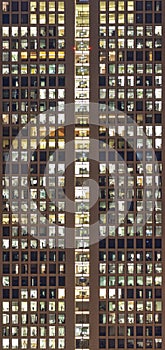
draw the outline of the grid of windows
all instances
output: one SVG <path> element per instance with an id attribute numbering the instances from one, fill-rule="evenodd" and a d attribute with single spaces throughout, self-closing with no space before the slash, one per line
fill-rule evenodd
<path id="1" fill-rule="evenodd" d="M 89 157 L 90 140 L 89 117 L 89 4 L 80 4 L 76 3 L 75 34 L 75 125 L 75 193 L 75 249 L 75 330 L 75 348 L 80 349 L 84 348 L 89 349 L 90 330 L 89 321 L 89 304 L 90 296 L 89 279 L 90 263 L 89 240 L 89 226 L 90 222 L 89 203 L 90 198 L 89 189 L 89 185 L 84 185 L 85 180 L 89 179 L 90 174 Z"/>
<path id="2" fill-rule="evenodd" d="M 2 293 L 3 297 L 2 308 L 2 349 L 60 349 L 65 348 L 66 297 L 65 286 L 66 261 L 65 242 L 65 208 L 64 191 L 65 181 L 64 174 L 65 170 L 63 150 L 65 143 L 65 134 L 63 125 L 65 120 L 64 112 L 65 92 L 65 46 L 66 42 L 65 33 L 65 1 L 2 1 L 2 20 L 1 34 L 2 42 L 1 61 L 2 87 L 2 153 L 3 168 L 2 193 L 2 263 Z M 57 107 L 59 112 L 56 118 L 53 113 Z M 21 129 L 22 137 L 16 137 Z M 50 110 L 49 116 L 43 111 Z M 59 205 L 55 205 L 55 199 Z"/>
<path id="3" fill-rule="evenodd" d="M 162 12 L 162 0 L 143 1 L 137 0 L 101 0 L 97 2 L 85 0 L 76 0 L 73 13 L 74 33 L 74 46 L 66 52 L 68 38 L 73 29 L 67 27 L 67 17 L 72 16 L 65 11 L 68 4 L 65 0 L 46 1 L 12 1 L 6 0 L 1 2 L 1 33 L 0 71 L 2 76 L 1 103 L 2 145 L 2 194 L 1 198 L 2 272 L 1 286 L 2 291 L 1 314 L 2 336 L 1 349 L 67 349 L 67 334 L 71 327 L 67 322 L 74 325 L 72 349 L 115 349 L 163 348 L 162 324 L 163 312 L 162 289 L 163 285 L 162 198 L 162 128 L 163 118 L 162 89 L 163 66 L 162 43 L 163 35 Z M 66 128 L 65 102 L 70 89 L 74 90 L 75 111 L 74 145 L 75 157 L 73 178 L 66 181 L 65 152 L 68 134 Z M 90 159 L 90 137 L 97 132 L 90 122 L 89 101 L 95 89 L 99 105 L 98 150 L 99 162 L 97 174 L 92 174 L 94 167 Z M 74 187 L 75 214 L 73 228 L 75 243 L 72 259 L 67 266 L 67 205 L 65 195 L 72 181 Z M 89 184 L 89 178 L 98 177 L 98 200 L 94 207 L 95 214 L 90 207 L 92 195 Z M 99 242 L 97 251 L 90 247 L 92 239 L 92 221 L 100 223 L 95 233 Z M 65 81 L 74 55 L 74 87 Z M 93 291 L 91 271 L 97 275 L 97 290 Z M 72 278 L 70 268 L 74 274 L 73 285 L 67 290 L 67 279 Z M 98 38 L 96 47 L 89 46 L 93 35 Z M 95 57 L 96 71 L 91 65 L 93 52 L 99 55 Z M 97 308 L 93 309 L 94 302 L 91 297 L 97 292 Z M 97 72 L 98 85 L 93 86 L 91 82 Z M 93 312 L 97 312 L 95 323 L 90 322 Z M 67 302 L 72 300 L 73 309 L 69 309 Z M 92 32 L 95 21 L 99 23 Z M 17 138 L 20 129 L 22 136 Z"/>
<path id="4" fill-rule="evenodd" d="M 100 107 L 100 121 L 102 125 L 99 130 L 100 148 L 99 158 L 100 157 L 99 180 L 100 192 L 99 206 L 100 234 L 101 240 L 99 246 L 99 277 L 98 284 L 100 291 L 99 300 L 99 333 L 100 339 L 99 348 L 162 348 L 162 300 L 162 274 L 162 204 L 161 200 L 162 194 L 162 128 L 161 124 L 162 120 L 162 28 L 161 1 L 126 1 L 99 1 L 99 34 L 98 53 L 99 85 L 98 96 Z M 107 114 L 107 105 L 110 110 Z"/>

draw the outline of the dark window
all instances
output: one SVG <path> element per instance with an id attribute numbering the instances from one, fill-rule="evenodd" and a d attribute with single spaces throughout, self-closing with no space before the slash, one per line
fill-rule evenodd
<path id="1" fill-rule="evenodd" d="M 3 97 L 4 99 L 8 99 L 10 95 L 10 93 L 9 89 L 4 89 L 3 92 Z"/>
<path id="2" fill-rule="evenodd" d="M 118 153 L 117 157 L 119 161 L 126 159 L 125 158 L 125 156 L 124 152 L 122 152 L 118 151 Z"/>
<path id="3" fill-rule="evenodd" d="M 114 350 L 115 346 L 115 339 L 109 339 L 108 342 L 108 348 L 111 349 L 113 348 Z"/>
<path id="4" fill-rule="evenodd" d="M 46 277 L 40 277 L 40 286 L 46 286 Z"/>
<path id="5" fill-rule="evenodd" d="M 146 13 L 145 18 L 146 23 L 152 23 L 152 14 L 147 14 Z"/>
<path id="6" fill-rule="evenodd" d="M 118 348 L 124 348 L 124 339 L 119 339 L 118 342 Z"/>
<path id="7" fill-rule="evenodd" d="M 129 161 L 133 161 L 134 159 L 134 153 L 132 152 L 127 152 L 127 160 Z"/>
<path id="8" fill-rule="evenodd" d="M 10 129 L 8 128 L 10 127 L 4 127 L 3 130 L 3 136 L 9 136 Z"/>
<path id="9" fill-rule="evenodd" d="M 156 326 L 155 329 L 155 336 L 161 336 L 162 334 L 162 327 L 158 326 Z"/>
<path id="10" fill-rule="evenodd" d="M 59 77 L 58 80 L 58 86 L 65 86 L 65 77 Z"/>
<path id="11" fill-rule="evenodd" d="M 24 277 L 23 279 L 22 277 L 21 284 L 23 286 L 28 286 L 28 277 Z"/>
<path id="12" fill-rule="evenodd" d="M 19 289 L 13 289 L 12 292 L 12 298 L 14 298 L 18 299 L 19 297 Z"/>
<path id="13" fill-rule="evenodd" d="M 152 11 L 152 1 L 146 1 L 145 6 L 146 11 Z"/>
<path id="14" fill-rule="evenodd" d="M 134 246 L 134 240 L 132 239 L 128 239 L 127 242 L 127 248 L 133 248 Z"/>
<path id="15" fill-rule="evenodd" d="M 142 11 L 143 9 L 143 1 L 136 1 L 136 11 Z"/>
<path id="16" fill-rule="evenodd" d="M 45 170 L 46 164 L 40 164 L 40 174 L 44 174 Z"/>
<path id="17" fill-rule="evenodd" d="M 19 22 L 19 15 L 17 14 L 13 14 L 12 17 L 12 24 L 18 24 Z"/>
<path id="18" fill-rule="evenodd" d="M 24 24 L 28 24 L 28 15 L 26 14 L 22 14 L 21 17 L 21 23 Z"/>
<path id="19" fill-rule="evenodd" d="M 13 252 L 12 255 L 12 261 L 18 261 L 19 259 L 19 253 L 17 252 Z"/>
<path id="20" fill-rule="evenodd" d="M 161 51 L 155 51 L 155 60 L 160 61 L 161 61 L 162 57 L 162 55 Z"/>
<path id="21" fill-rule="evenodd" d="M 141 239 L 137 239 L 136 242 L 136 248 L 143 248 L 143 240 Z"/>
<path id="22" fill-rule="evenodd" d="M 146 248 L 152 248 L 152 239 L 147 239 L 146 242 Z"/>
<path id="23" fill-rule="evenodd" d="M 106 339 L 101 339 L 103 340 L 99 340 L 99 348 L 102 349 L 106 349 Z"/>
<path id="24" fill-rule="evenodd" d="M 9 24 L 9 15 L 7 14 L 3 14 L 2 17 L 2 24 Z"/>
<path id="25" fill-rule="evenodd" d="M 65 278 L 66 277 L 60 276 L 58 281 L 58 285 L 61 286 L 65 286 Z"/>
<path id="26" fill-rule="evenodd" d="M 100 328 L 99 326 L 99 336 L 106 336 L 106 327 L 101 326 Z"/>
<path id="27" fill-rule="evenodd" d="M 19 128 L 18 127 L 14 127 L 13 129 L 12 127 L 12 136 L 17 136 L 18 132 L 19 132 Z"/>
<path id="28" fill-rule="evenodd" d="M 162 23 L 162 15 L 160 14 L 155 14 L 155 23 L 160 23 L 158 24 Z"/>
<path id="29" fill-rule="evenodd" d="M 155 239 L 155 248 L 162 248 L 162 243 L 161 239 Z"/>
<path id="30" fill-rule="evenodd" d="M 124 239 L 118 239 L 118 248 L 124 248 Z"/>
<path id="31" fill-rule="evenodd" d="M 136 23 L 143 23 L 143 15 L 141 12 L 140 14 L 136 14 Z"/>
<path id="32" fill-rule="evenodd" d="M 136 61 L 143 61 L 143 52 L 141 51 L 137 51 L 136 54 Z"/>
<path id="33" fill-rule="evenodd" d="M 56 84 L 56 78 L 54 77 L 49 77 L 49 86 L 55 86 Z"/>
<path id="34" fill-rule="evenodd" d="M 31 272 L 32 274 L 36 274 L 37 272 L 37 264 L 32 264 L 31 267 Z"/>
<path id="35" fill-rule="evenodd" d="M 56 286 L 56 278 L 54 277 L 50 277 L 49 280 L 49 285 L 52 286 Z"/>
<path id="36" fill-rule="evenodd" d="M 41 151 L 40 154 L 40 161 L 46 161 L 46 152 Z"/>
<path id="37" fill-rule="evenodd" d="M 132 289 L 127 289 L 127 298 L 134 298 L 134 290 Z"/>
<path id="38" fill-rule="evenodd" d="M 139 336 L 143 336 L 143 327 L 138 326 L 137 328 L 136 326 L 136 335 Z"/>
<path id="39" fill-rule="evenodd" d="M 9 86 L 9 77 L 3 77 L 3 86 Z"/>
<path id="40" fill-rule="evenodd" d="M 37 261 L 37 252 L 31 252 L 31 261 Z"/>
<path id="41" fill-rule="evenodd" d="M 8 289 L 3 289 L 3 299 L 9 299 L 10 297 L 10 290 Z"/>
<path id="42" fill-rule="evenodd" d="M 137 101 L 136 104 L 136 110 L 138 111 L 142 111 L 143 109 L 143 101 Z"/>
<path id="43" fill-rule="evenodd" d="M 134 52 L 132 51 L 128 51 L 127 54 L 127 61 L 133 61 L 134 59 Z"/>
<path id="44" fill-rule="evenodd" d="M 99 248 L 106 248 L 106 240 L 104 239 L 102 240 L 100 240 L 99 243 Z"/>
<path id="45" fill-rule="evenodd" d="M 100 76 L 99 79 L 99 86 L 105 86 L 106 84 L 106 77 L 104 76 Z"/>
<path id="46" fill-rule="evenodd" d="M 16 2 L 12 2 L 12 11 L 18 11 L 19 9 L 19 7 L 18 2 L 14 1 Z"/>
<path id="47" fill-rule="evenodd" d="M 109 243 L 108 248 L 115 248 L 115 239 L 109 239 Z"/>
<path id="48" fill-rule="evenodd" d="M 49 264 L 49 273 L 56 273 L 56 265 L 54 264 Z"/>
<path id="49" fill-rule="evenodd" d="M 157 161 L 161 161 L 162 159 L 162 152 L 158 151 L 157 152 L 156 150 L 155 155 Z"/>
<path id="50" fill-rule="evenodd" d="M 160 289 L 155 289 L 155 298 L 162 298 L 162 290 Z"/>
<path id="51" fill-rule="evenodd" d="M 19 284 L 19 278 L 17 277 L 12 277 L 12 286 L 18 286 Z"/>
<path id="52" fill-rule="evenodd" d="M 3 273 L 7 274 L 10 273 L 10 265 L 8 264 L 4 264 L 3 267 Z"/>
<path id="53" fill-rule="evenodd" d="M 9 236 L 10 230 L 10 228 L 8 227 L 3 227 L 3 236 Z"/>
<path id="54" fill-rule="evenodd" d="M 28 86 L 28 78 L 26 77 L 21 77 L 21 86 Z"/>
<path id="55" fill-rule="evenodd" d="M 28 2 L 22 2 L 21 5 L 21 11 L 28 11 Z"/>
<path id="56" fill-rule="evenodd" d="M 162 118 L 161 114 L 155 114 L 155 123 L 161 123 L 162 122 Z"/>

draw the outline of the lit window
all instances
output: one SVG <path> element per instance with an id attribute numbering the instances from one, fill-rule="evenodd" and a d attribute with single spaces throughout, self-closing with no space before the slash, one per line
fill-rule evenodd
<path id="1" fill-rule="evenodd" d="M 46 22 L 46 14 L 40 14 L 39 19 L 39 23 L 41 24 L 45 24 Z"/>
<path id="2" fill-rule="evenodd" d="M 46 58 L 46 52 L 44 51 L 40 51 L 39 54 L 40 59 L 41 59 L 45 60 Z"/>
<path id="3" fill-rule="evenodd" d="M 128 11 L 134 11 L 134 1 L 128 1 L 127 7 Z"/>
<path id="4" fill-rule="evenodd" d="M 106 22 L 106 14 L 100 14 L 100 24 L 105 24 Z"/>
<path id="5" fill-rule="evenodd" d="M 37 58 L 37 52 L 31 52 L 30 55 L 30 59 L 32 60 L 36 60 Z M 24 52 L 23 53 L 24 55 Z"/>
<path id="6" fill-rule="evenodd" d="M 100 1 L 100 11 L 106 11 L 106 1 Z"/>
<path id="7" fill-rule="evenodd" d="M 55 14 L 49 14 L 49 24 L 55 24 Z"/>
<path id="8" fill-rule="evenodd" d="M 120 11 L 124 11 L 124 1 L 119 1 L 118 4 L 118 10 Z"/>
<path id="9" fill-rule="evenodd" d="M 63 12 L 64 10 L 64 2 L 62 1 L 58 1 L 58 11 L 59 11 Z"/>
<path id="10" fill-rule="evenodd" d="M 55 2 L 53 1 L 49 1 L 49 12 L 55 12 Z"/>
<path id="11" fill-rule="evenodd" d="M 31 12 L 35 12 L 37 8 L 37 6 L 36 1 L 31 1 L 30 4 L 30 10 Z"/>
<path id="12" fill-rule="evenodd" d="M 49 59 L 51 60 L 55 60 L 55 52 L 51 51 L 49 53 Z"/>
<path id="13" fill-rule="evenodd" d="M 35 14 L 31 14 L 30 17 L 30 23 L 32 24 L 36 24 L 37 22 L 37 15 Z"/>
<path id="14" fill-rule="evenodd" d="M 115 12 L 114 14 L 110 13 L 109 16 L 109 21 L 110 25 L 111 23 L 115 23 Z M 122 23 L 124 22 L 120 22 L 118 23 Z M 119 16 L 120 18 L 120 13 Z M 121 16 L 122 16 L 122 15 L 121 14 Z"/>
<path id="15" fill-rule="evenodd" d="M 109 11 L 115 11 L 115 1 L 109 1 Z"/>
<path id="16" fill-rule="evenodd" d="M 40 12 L 45 12 L 46 10 L 46 2 L 40 2 L 39 7 Z"/>
<path id="17" fill-rule="evenodd" d="M 64 14 L 58 14 L 58 24 L 64 24 Z"/>

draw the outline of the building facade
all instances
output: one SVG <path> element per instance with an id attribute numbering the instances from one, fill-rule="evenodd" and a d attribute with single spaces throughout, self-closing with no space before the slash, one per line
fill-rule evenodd
<path id="1" fill-rule="evenodd" d="M 163 177 L 163 121 L 164 111 L 163 96 L 164 76 L 163 43 L 165 13 L 163 1 L 127 0 L 103 0 L 15 1 L 7 0 L 1 2 L 0 31 L 2 46 L 0 57 L 1 86 L 0 93 L 1 126 L 0 130 L 1 166 L 1 248 L 0 260 L 1 286 L 0 291 L 1 299 L 0 336 L 2 349 L 64 349 L 71 350 L 164 348 L 164 285 L 163 226 L 164 222 L 163 207 L 164 190 Z"/>

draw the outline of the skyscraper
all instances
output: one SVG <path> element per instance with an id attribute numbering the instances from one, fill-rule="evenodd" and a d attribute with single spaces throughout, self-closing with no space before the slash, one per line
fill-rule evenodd
<path id="1" fill-rule="evenodd" d="M 109 0 L 17 1 L 6 0 L 1 2 L 1 38 L 2 46 L 0 62 L 1 80 L 0 98 L 1 130 L 1 229 L 2 252 L 0 258 L 2 314 L 0 320 L 1 349 L 61 349 L 74 350 L 163 348 L 164 299 L 163 219 L 163 200 L 164 196 L 163 175 L 163 106 L 164 65 L 163 58 L 164 10 L 162 1 Z"/>

